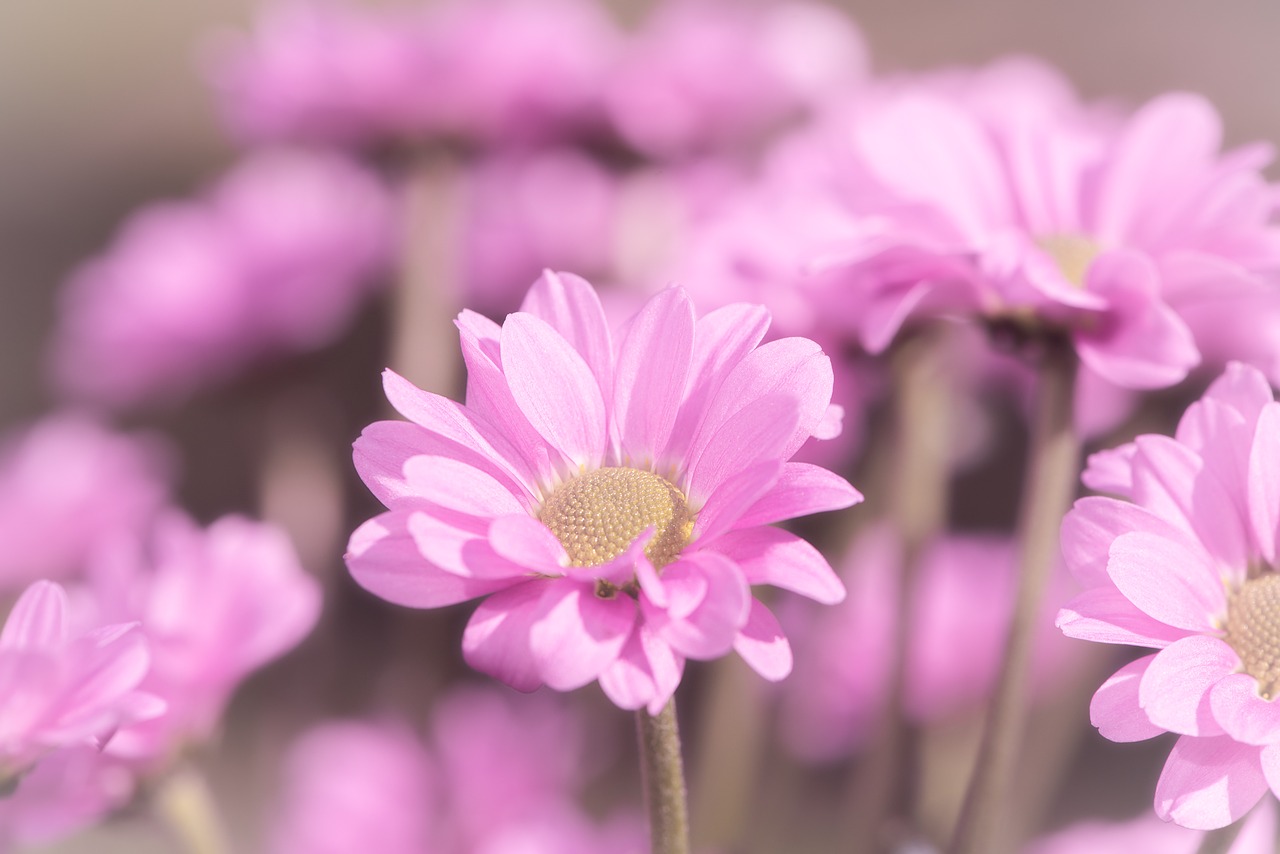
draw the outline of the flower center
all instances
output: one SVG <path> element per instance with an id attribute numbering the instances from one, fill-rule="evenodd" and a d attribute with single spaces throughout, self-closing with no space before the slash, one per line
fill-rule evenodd
<path id="1" fill-rule="evenodd" d="M 681 492 L 667 480 L 651 472 L 623 467 L 605 467 L 586 473 L 557 487 L 543 503 L 537 514 L 538 519 L 553 532 L 563 545 L 573 566 L 593 566 L 607 563 L 625 552 L 646 528 L 653 526 L 656 532 L 644 552 L 657 569 L 674 561 L 689 541 L 693 526 L 693 517 Z"/>
<path id="2" fill-rule="evenodd" d="M 1257 679 L 1260 696 L 1271 701 L 1280 685 L 1280 573 L 1268 572 L 1260 576 L 1247 580 L 1241 588 L 1229 596 L 1225 639 L 1241 659 L 1245 672 Z"/>
<path id="3" fill-rule="evenodd" d="M 1072 234 L 1050 234 L 1037 238 L 1036 243 L 1055 263 L 1068 281 L 1080 288 L 1084 288 L 1088 268 L 1101 252 L 1101 248 L 1092 240 L 1084 236 Z"/>

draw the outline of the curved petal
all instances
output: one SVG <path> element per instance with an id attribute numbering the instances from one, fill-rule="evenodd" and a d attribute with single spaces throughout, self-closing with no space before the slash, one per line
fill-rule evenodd
<path id="1" fill-rule="evenodd" d="M 1233 672 L 1239 664 L 1239 658 L 1227 644 L 1219 639 L 1205 636 L 1191 636 L 1175 642 L 1155 655 L 1142 677 L 1138 692 L 1139 702 L 1151 722 L 1169 731 L 1195 736 L 1216 736 L 1223 732 L 1211 708 L 1210 691 L 1216 683 Z"/>
<path id="2" fill-rule="evenodd" d="M 1226 733 L 1240 742 L 1262 746 L 1280 741 L 1280 703 L 1262 698 L 1258 693 L 1258 681 L 1246 673 L 1231 673 L 1214 685 L 1209 696 L 1210 704 L 1214 717 Z"/>
<path id="3" fill-rule="evenodd" d="M 632 630 L 636 615 L 635 603 L 627 595 L 606 599 L 598 597 L 590 584 L 563 579 L 549 586 L 540 602 L 529 633 L 530 647 L 543 682 L 557 690 L 574 690 L 588 684 L 617 659 Z"/>
<path id="4" fill-rule="evenodd" d="M 1187 636 L 1187 632 L 1159 622 L 1141 611 L 1120 592 L 1111 587 L 1098 587 L 1079 594 L 1059 611 L 1055 624 L 1068 637 L 1103 643 L 1131 645 L 1155 648 L 1163 648 Z"/>
<path id="5" fill-rule="evenodd" d="M 675 424 L 690 372 L 694 340 L 694 311 L 691 301 L 683 289 L 671 287 L 652 297 L 633 319 L 619 351 L 613 391 L 613 416 L 620 435 L 622 451 L 633 464 L 646 467 L 662 457 Z"/>
<path id="6" fill-rule="evenodd" d="M 511 585 L 517 579 L 507 578 L 468 578 L 443 570 L 424 557 L 408 527 L 409 521 L 415 514 L 402 511 L 389 511 L 364 523 L 351 535 L 345 559 L 351 575 L 360 586 L 377 596 L 393 603 L 418 608 L 430 608 L 453 604 L 490 593 Z"/>
<path id="7" fill-rule="evenodd" d="M 783 468 L 783 463 L 776 460 L 763 460 L 725 480 L 708 498 L 706 503 L 698 513 L 692 536 L 694 542 L 703 538 L 712 539 L 739 524 L 743 515 L 775 485 Z"/>
<path id="8" fill-rule="evenodd" d="M 527 293 L 520 309 L 541 319 L 561 334 L 578 352 L 592 371 L 601 390 L 613 388 L 613 348 L 609 327 L 603 307 L 595 290 L 586 280 L 574 274 L 545 270 Z"/>
<path id="9" fill-rule="evenodd" d="M 646 622 L 656 635 L 678 652 L 691 658 L 710 659 L 727 654 L 750 614 L 751 592 L 738 567 L 728 558 L 712 552 L 700 552 L 688 556 L 664 569 L 662 579 L 669 601 L 669 608 L 659 608 L 645 597 L 641 597 L 641 608 Z M 678 592 L 687 580 L 694 589 L 693 595 L 682 595 Z"/>
<path id="10" fill-rule="evenodd" d="M 657 714 L 668 702 L 679 684 L 685 660 L 662 641 L 642 622 L 631 635 L 617 660 L 600 675 L 599 683 L 606 696 L 619 707 L 625 709 L 647 708 L 650 714 Z"/>
<path id="11" fill-rule="evenodd" d="M 1139 683 L 1155 655 L 1148 655 L 1127 664 L 1105 681 L 1095 693 L 1090 704 L 1090 721 L 1104 737 L 1117 742 L 1129 742 L 1145 740 L 1164 733 L 1165 729 L 1152 723 L 1140 706 L 1139 697 Z"/>
<path id="12" fill-rule="evenodd" d="M 1064 519 L 1061 528 L 1061 548 L 1066 565 L 1078 581 L 1086 587 L 1111 586 L 1111 579 L 1107 571 L 1110 549 L 1113 543 L 1124 534 L 1136 531 L 1145 531 L 1194 549 L 1198 546 L 1184 531 L 1139 505 L 1103 496 L 1089 496 L 1077 500 Z"/>
<path id="13" fill-rule="evenodd" d="M 1254 537 L 1263 556 L 1269 563 L 1274 563 L 1276 555 L 1277 531 L 1280 526 L 1280 403 L 1272 402 L 1264 406 L 1259 415 L 1248 462 L 1247 484 L 1249 517 Z"/>
<path id="14" fill-rule="evenodd" d="M 67 598 L 64 590 L 58 583 L 42 580 L 28 586 L 13 607 L 0 634 L 0 649 L 37 649 L 56 650 L 64 643 L 67 633 L 66 622 Z"/>
<path id="15" fill-rule="evenodd" d="M 1263 748 L 1260 755 L 1262 770 L 1272 792 L 1280 798 L 1280 744 L 1273 744 Z"/>
<path id="16" fill-rule="evenodd" d="M 773 613 L 758 600 L 752 599 L 751 610 L 746 623 L 742 628 L 734 642 L 733 649 L 760 675 L 768 681 L 780 681 L 790 674 L 793 663 L 792 652 L 788 641 Z"/>
<path id="17" fill-rule="evenodd" d="M 519 691 L 531 692 L 542 684 L 536 660 L 532 652 L 530 634 L 543 595 L 554 580 L 536 579 L 516 585 L 491 596 L 481 603 L 469 621 L 463 635 L 462 648 L 465 660 L 475 669 L 496 678 Z"/>
<path id="18" fill-rule="evenodd" d="M 707 545 L 706 549 L 726 555 L 739 566 L 750 584 L 770 584 L 800 594 L 823 604 L 837 604 L 845 598 L 845 587 L 821 553 L 809 543 L 789 532 L 775 528 L 762 527 L 728 532 Z"/>
<path id="19" fill-rule="evenodd" d="M 414 456 L 404 463 L 405 480 L 415 496 L 429 502 L 438 507 L 482 518 L 487 518 L 529 512 L 528 497 L 513 494 L 509 487 L 486 472 L 450 457 L 434 456 Z"/>
<path id="20" fill-rule="evenodd" d="M 605 451 L 606 413 L 602 392 L 590 368 L 580 355 L 557 331 L 531 314 L 516 313 L 508 316 L 502 328 L 501 362 L 512 396 L 529 422 L 549 444 L 578 466 L 598 467 Z"/>
<path id="21" fill-rule="evenodd" d="M 802 516 L 846 508 L 862 501 L 863 495 L 843 477 L 819 466 L 798 462 L 786 462 L 776 484 L 734 523 L 734 527 L 741 528 L 766 525 Z"/>
<path id="22" fill-rule="evenodd" d="M 1142 611 L 1160 622 L 1191 631 L 1213 631 L 1216 616 L 1226 612 L 1225 590 L 1214 569 L 1200 555 L 1177 542 L 1146 531 L 1138 531 L 1120 535 L 1111 545 L 1108 572 L 1116 587 Z"/>
<path id="23" fill-rule="evenodd" d="M 691 457 L 686 472 L 688 497 L 695 507 L 703 506 L 726 481 L 760 461 L 786 459 L 785 446 L 793 432 L 798 414 L 796 401 L 787 395 L 777 394 L 759 399 L 741 410 L 710 439 L 696 457 Z"/>
<path id="24" fill-rule="evenodd" d="M 1255 805 L 1268 788 L 1261 766 L 1260 747 L 1240 744 L 1228 736 L 1208 738 L 1183 736 L 1175 743 L 1156 785 L 1154 804 L 1157 815 L 1162 819 L 1192 829 L 1211 830 L 1226 826 L 1239 819 Z"/>
<path id="25" fill-rule="evenodd" d="M 1137 446 L 1131 442 L 1120 446 L 1091 454 L 1087 459 L 1085 468 L 1080 479 L 1089 489 L 1128 498 L 1132 496 L 1132 458 Z"/>
<path id="26" fill-rule="evenodd" d="M 563 545 L 543 523 L 532 517 L 521 513 L 495 519 L 489 526 L 488 541 L 496 553 L 506 559 L 547 575 L 560 575 L 569 561 Z"/>

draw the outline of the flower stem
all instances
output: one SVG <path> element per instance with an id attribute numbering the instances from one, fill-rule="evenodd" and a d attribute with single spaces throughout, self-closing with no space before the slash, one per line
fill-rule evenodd
<path id="1" fill-rule="evenodd" d="M 637 721 L 641 760 L 642 780 L 650 823 L 651 847 L 653 854 L 690 854 L 691 848 L 686 789 L 674 697 L 657 716 L 652 716 L 644 709 L 637 710 Z"/>
<path id="2" fill-rule="evenodd" d="M 1019 530 L 1020 579 L 1001 672 L 989 706 L 977 758 L 949 851 L 953 854 L 990 854 L 1004 849 L 1010 840 L 999 838 L 1004 827 L 1001 810 L 1008 800 L 1014 763 L 1023 733 L 1027 710 L 1026 698 L 1032 643 L 1042 594 L 1058 556 L 1059 527 L 1073 497 L 1079 470 L 1080 442 L 1073 425 L 1073 399 L 1078 360 L 1068 340 L 1049 340 L 1038 368 L 1038 384 Z"/>
<path id="3" fill-rule="evenodd" d="M 1196 850 L 1196 854 L 1227 854 L 1230 850 L 1241 831 L 1244 823 L 1243 818 L 1225 827 L 1206 832 L 1199 846 Z"/>
<path id="4" fill-rule="evenodd" d="M 152 798 L 152 807 L 156 815 L 170 830 L 188 854 L 229 854 L 231 850 L 224 831 L 211 793 L 203 776 L 193 768 L 188 766 L 177 769 L 161 783 Z"/>

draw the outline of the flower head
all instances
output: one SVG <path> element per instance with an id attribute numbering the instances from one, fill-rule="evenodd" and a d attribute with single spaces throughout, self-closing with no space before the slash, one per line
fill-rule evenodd
<path id="1" fill-rule="evenodd" d="M 1063 523 L 1062 540 L 1067 562 L 1087 589 L 1061 611 L 1057 624 L 1070 636 L 1108 643 L 1124 643 L 1158 650 L 1121 668 L 1095 693 L 1090 714 L 1103 735 L 1117 741 L 1143 740 L 1166 731 L 1180 733 L 1156 789 L 1156 813 L 1183 826 L 1204 829 L 1226 825 L 1242 816 L 1267 790 L 1280 791 L 1280 573 L 1277 569 L 1277 535 L 1280 528 L 1280 407 L 1261 372 L 1234 363 L 1185 414 L 1174 437 L 1143 435 L 1128 446 L 1092 459 L 1085 480 L 1123 496 L 1081 498 Z"/>
<path id="2" fill-rule="evenodd" d="M 843 479 L 817 467 L 787 461 L 811 435 L 830 435 L 831 367 L 818 346 L 803 339 L 783 339 L 758 347 L 769 322 L 764 308 L 738 304 L 698 317 L 681 289 L 669 288 L 646 303 L 616 344 L 594 290 L 581 278 L 547 273 L 501 327 L 465 310 L 457 319 L 469 375 L 465 405 L 419 390 L 389 371 L 384 378 L 388 398 L 412 422 L 376 422 L 355 444 L 355 465 L 368 486 L 389 509 L 353 533 L 346 560 L 356 581 L 385 599 L 414 607 L 436 607 L 486 595 L 466 629 L 462 648 L 471 665 L 525 691 L 543 684 L 567 691 L 597 680 L 620 707 L 660 709 L 675 690 L 686 658 L 715 658 L 735 649 L 766 678 L 781 679 L 791 668 L 790 650 L 771 612 L 751 596 L 750 584 L 771 583 L 829 603 L 842 599 L 843 587 L 821 555 L 803 540 L 767 524 L 799 515 L 848 506 L 861 498 Z"/>

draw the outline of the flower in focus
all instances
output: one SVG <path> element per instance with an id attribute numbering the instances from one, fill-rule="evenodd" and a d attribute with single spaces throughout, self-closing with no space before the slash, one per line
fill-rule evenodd
<path id="1" fill-rule="evenodd" d="M 973 314 L 1013 338 L 1048 331 L 1070 335 L 1085 366 L 1113 384 L 1130 388 L 1160 388 L 1180 381 L 1202 358 L 1196 335 L 1206 331 L 1201 317 L 1222 318 L 1222 305 L 1236 306 L 1232 324 L 1249 330 L 1259 323 L 1259 308 L 1277 303 L 1277 291 L 1266 278 L 1280 269 L 1280 245 L 1273 221 L 1274 193 L 1260 172 L 1272 155 L 1262 144 L 1220 153 L 1221 123 L 1211 104 L 1191 94 L 1166 94 L 1124 118 L 1081 103 L 1054 71 L 1027 61 L 1010 61 L 975 72 L 892 80 L 868 89 L 780 148 L 773 169 L 780 193 L 799 194 L 794 206 L 810 205 L 822 229 L 796 265 L 816 275 L 815 297 L 820 305 L 859 307 L 845 314 L 871 352 L 879 352 L 911 316 Z M 1273 336 L 1248 332 L 1239 343 L 1249 349 Z M 1273 365 L 1277 354 L 1235 351 L 1237 356 L 1265 355 Z"/>
<path id="2" fill-rule="evenodd" d="M 387 190 L 371 172 L 336 154 L 268 149 L 242 162 L 198 200 L 152 205 L 128 219 L 110 249 L 75 272 L 63 293 L 60 322 L 52 355 L 55 377 L 62 390 L 73 397 L 113 406 L 132 405 L 157 396 L 188 393 L 192 385 L 224 379 L 257 357 L 316 349 L 342 332 L 363 299 L 371 293 L 392 244 L 395 215 Z"/>
<path id="3" fill-rule="evenodd" d="M 532 854 L 591 854 L 646 851 L 643 824 L 622 813 L 601 824 L 591 821 L 574 799 L 585 781 L 583 722 L 545 696 L 524 697 L 464 687 L 447 695 L 435 710 L 429 738 L 425 742 L 403 725 L 389 721 L 342 721 L 323 724 L 305 733 L 293 746 L 286 761 L 284 802 L 274 829 L 272 850 L 285 854 L 337 854 L 359 849 L 377 850 L 381 854 L 421 854 L 425 852 L 528 852 Z"/>
<path id="4" fill-rule="evenodd" d="M 164 703 L 138 689 L 148 671 L 150 659 L 147 643 L 136 623 L 106 625 L 84 633 L 72 633 L 65 591 L 55 582 L 38 581 L 21 595 L 0 632 L 0 785 L 6 788 L 51 750 L 108 741 L 119 727 L 163 713 Z"/>
<path id="5" fill-rule="evenodd" d="M 1141 435 L 1130 445 L 1091 459 L 1086 481 L 1124 496 L 1080 499 L 1062 524 L 1063 555 L 1086 590 L 1059 613 L 1058 624 L 1068 636 L 1101 642 L 1128 644 L 1158 650 L 1120 668 L 1094 695 L 1090 718 L 1104 736 L 1116 741 L 1139 741 L 1168 731 L 1179 734 L 1156 788 L 1155 806 L 1158 816 L 1190 828 L 1211 829 L 1237 821 L 1269 788 L 1280 792 L 1280 634 L 1280 573 L 1276 569 L 1277 530 L 1280 524 L 1280 411 L 1263 374 L 1254 368 L 1234 363 L 1183 416 L 1175 436 Z"/>
<path id="6" fill-rule="evenodd" d="M 154 437 L 113 433 L 92 418 L 78 414 L 51 415 L 6 440 L 0 448 L 0 589 L 28 584 L 36 578 L 66 578 L 82 570 L 92 551 L 113 538 L 137 534 L 151 522 L 168 496 L 171 466 L 164 446 Z"/>
<path id="7" fill-rule="evenodd" d="M 561 691 L 599 681 L 606 694 L 620 707 L 661 710 L 678 685 L 686 658 L 711 659 L 735 650 L 766 678 L 778 680 L 791 670 L 790 649 L 772 613 L 751 595 L 750 584 L 773 584 L 830 604 L 844 597 L 843 586 L 816 548 L 768 523 L 853 504 L 861 498 L 845 480 L 818 467 L 787 461 L 811 435 L 832 436 L 830 362 L 815 343 L 794 337 L 759 346 L 769 318 L 762 306 L 732 305 L 696 319 L 690 299 L 675 287 L 648 300 L 616 346 L 595 291 L 581 278 L 547 273 L 501 327 L 467 310 L 457 318 L 469 374 L 465 405 L 417 389 L 390 371 L 384 377 L 389 400 L 411 421 L 370 424 L 355 445 L 355 465 L 367 485 L 389 509 L 352 533 L 347 562 L 358 583 L 387 600 L 412 607 L 438 607 L 485 595 L 466 629 L 462 648 L 470 665 L 526 692 L 544 684 Z"/>
<path id="8" fill-rule="evenodd" d="M 139 620 L 152 650 L 152 665 L 142 687 L 165 700 L 169 708 L 165 716 L 121 730 L 107 747 L 112 754 L 144 766 L 169 758 L 186 741 L 207 738 L 236 687 L 247 675 L 293 648 L 308 634 L 320 615 L 320 585 L 302 569 L 288 536 L 273 526 L 237 517 L 225 517 L 203 531 L 175 512 L 158 521 L 150 543 L 122 542 L 100 556 L 89 569 L 98 607 L 107 616 Z"/>

